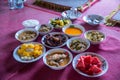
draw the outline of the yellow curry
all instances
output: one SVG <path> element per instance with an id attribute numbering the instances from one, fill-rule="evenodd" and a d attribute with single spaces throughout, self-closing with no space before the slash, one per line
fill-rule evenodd
<path id="1" fill-rule="evenodd" d="M 71 35 L 78 35 L 82 34 L 82 30 L 81 30 L 78 28 L 72 27 L 70 27 L 66 29 L 65 32 L 66 34 Z"/>

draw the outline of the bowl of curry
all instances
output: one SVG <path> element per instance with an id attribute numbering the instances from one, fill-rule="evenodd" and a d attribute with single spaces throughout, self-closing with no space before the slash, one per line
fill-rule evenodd
<path id="1" fill-rule="evenodd" d="M 70 24 L 70 25 L 63 27 L 62 30 L 65 34 L 71 37 L 77 37 L 82 35 L 85 31 L 84 27 L 78 24 Z"/>

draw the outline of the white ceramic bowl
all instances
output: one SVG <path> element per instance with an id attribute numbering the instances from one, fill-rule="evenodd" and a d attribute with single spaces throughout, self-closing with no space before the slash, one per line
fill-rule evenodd
<path id="1" fill-rule="evenodd" d="M 68 66 L 71 62 L 73 58 L 72 54 L 70 54 L 72 53 L 67 50 L 62 48 L 54 48 L 56 49 L 52 49 L 46 52 L 46 54 L 44 54 L 43 59 L 44 64 L 50 68 L 54 70 L 59 70 L 63 69 Z M 47 64 L 46 56 L 49 54 L 54 53 L 55 52 L 67 52 L 69 55 L 70 60 L 69 61 L 66 65 L 62 66 L 57 66 L 59 67 L 53 66 L 51 66 Z"/>
<path id="2" fill-rule="evenodd" d="M 61 29 L 65 26 L 71 24 L 72 22 L 70 19 L 66 18 L 54 18 L 50 20 L 49 23 L 50 24 L 52 25 L 54 29 Z M 57 20 L 58 20 L 58 21 L 57 22 Z"/>
<path id="3" fill-rule="evenodd" d="M 48 34 L 47 34 L 43 36 L 41 40 L 42 44 L 49 48 L 56 48 L 61 47 L 65 45 L 68 39 L 68 36 L 63 33 L 59 32 L 53 32 Z M 60 45 L 56 46 L 50 46 L 45 43 L 45 40 L 47 35 L 63 35 L 64 36 L 66 40 Z M 53 44 L 55 44 L 54 41 Z"/>
<path id="4" fill-rule="evenodd" d="M 13 52 L 13 58 L 17 61 L 23 63 L 31 63 L 39 60 L 43 55 L 44 53 L 45 55 L 46 49 L 41 43 L 35 42 L 31 42 L 29 43 L 24 43 L 26 44 L 30 44 L 30 43 L 34 44 L 38 44 L 42 45 L 43 49 L 43 51 L 42 55 L 41 55 L 38 57 L 34 59 L 28 60 L 22 60 L 18 54 L 18 52 L 17 52 L 20 47 L 22 44 L 15 48 Z"/>
<path id="5" fill-rule="evenodd" d="M 90 42 L 86 39 L 78 37 L 74 37 L 70 39 L 67 41 L 67 46 L 72 52 L 76 53 L 80 53 L 86 51 L 90 46 Z M 73 41 L 73 40 L 77 40 L 81 42 L 84 42 L 86 44 L 86 48 L 82 50 L 77 50 L 71 49 L 71 47 L 70 46 Z M 76 42 L 75 43 L 76 45 Z"/>
<path id="6" fill-rule="evenodd" d="M 35 29 L 42 35 L 44 35 L 51 32 L 53 30 L 53 26 L 50 24 L 42 24 L 38 26 L 37 25 Z M 50 28 L 50 30 L 45 32 L 44 31 L 42 32 L 40 31 L 41 25 L 45 25 Z"/>
<path id="7" fill-rule="evenodd" d="M 90 52 L 84 52 L 86 53 L 82 53 L 75 56 L 73 60 L 72 65 L 75 71 L 82 75 L 86 77 L 98 77 L 103 75 L 107 72 L 108 68 L 108 63 L 106 59 L 100 55 L 96 53 Z M 102 62 L 102 68 L 101 66 L 102 72 L 98 74 L 90 75 L 84 73 L 76 68 L 78 61 L 81 55 L 82 56 L 87 56 L 85 55 L 90 55 L 98 57 L 101 62 Z"/>
<path id="8" fill-rule="evenodd" d="M 102 42 L 106 39 L 106 37 L 105 33 L 102 32 L 98 30 L 89 30 L 84 33 L 84 37 L 89 40 L 92 44 L 98 44 Z M 88 38 L 88 34 L 92 32 L 98 32 L 99 33 L 104 37 L 100 39 L 102 40 L 93 40 L 91 39 L 95 39 L 93 35 L 90 35 Z M 99 36 L 97 35 L 96 35 L 97 37 Z M 90 37 L 91 37 L 91 38 L 90 39 Z"/>
<path id="9" fill-rule="evenodd" d="M 26 28 L 21 30 L 20 29 L 17 33 L 16 31 L 15 37 L 17 40 L 23 43 L 28 42 L 32 42 L 33 41 L 38 37 L 39 33 L 39 32 L 34 29 L 30 28 Z M 19 39 L 19 35 L 24 32 L 26 31 L 31 31 L 36 33 L 36 36 L 30 39 L 26 40 L 21 40 Z"/>
<path id="10" fill-rule="evenodd" d="M 90 15 L 88 15 L 83 17 L 83 20 L 87 23 L 93 26 L 95 26 L 101 23 L 104 19 L 102 16 L 94 14 Z"/>
<path id="11" fill-rule="evenodd" d="M 64 33 L 70 37 L 76 37 L 80 36 L 85 32 L 85 28 L 82 26 L 78 24 L 72 24 L 68 25 L 62 28 L 63 33 Z M 72 26 L 75 28 L 77 28 L 81 30 L 83 32 L 80 34 L 74 35 L 65 33 L 66 29 L 70 28 Z M 71 31 L 71 33 L 72 33 L 72 32 Z"/>
<path id="12" fill-rule="evenodd" d="M 39 21 L 34 19 L 30 19 L 23 21 L 22 24 L 25 28 L 34 28 L 39 25 Z"/>

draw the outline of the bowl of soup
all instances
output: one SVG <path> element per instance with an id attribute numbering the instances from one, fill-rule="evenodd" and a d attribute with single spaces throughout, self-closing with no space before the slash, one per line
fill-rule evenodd
<path id="1" fill-rule="evenodd" d="M 70 24 L 70 25 L 63 27 L 62 30 L 65 34 L 71 37 L 74 37 L 81 36 L 85 31 L 84 27 L 78 24 Z"/>
<path id="2" fill-rule="evenodd" d="M 48 51 L 46 53 L 43 57 L 43 61 L 45 65 L 54 70 L 59 70 L 63 69 L 68 66 L 71 62 L 73 58 L 73 57 L 70 51 L 67 50 L 62 48 L 54 48 L 56 49 L 51 49 Z"/>

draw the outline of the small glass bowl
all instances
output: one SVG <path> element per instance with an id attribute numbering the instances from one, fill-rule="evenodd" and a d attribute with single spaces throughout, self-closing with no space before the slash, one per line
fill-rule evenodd
<path id="1" fill-rule="evenodd" d="M 61 13 L 62 17 L 71 19 L 72 20 L 79 18 L 81 15 L 80 11 L 77 10 L 77 8 L 72 8 L 69 10 L 67 10 L 63 12 L 62 11 L 62 15 Z"/>

